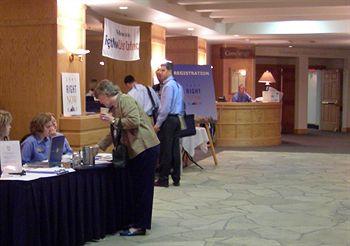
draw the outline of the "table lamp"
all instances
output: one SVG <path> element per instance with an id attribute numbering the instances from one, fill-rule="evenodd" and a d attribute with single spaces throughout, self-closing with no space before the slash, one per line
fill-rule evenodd
<path id="1" fill-rule="evenodd" d="M 276 82 L 272 74 L 272 73 L 267 70 L 267 72 L 266 70 L 258 81 L 260 83 L 265 83 L 265 91 L 269 91 L 268 90 L 270 86 L 270 83 L 274 83 Z"/>

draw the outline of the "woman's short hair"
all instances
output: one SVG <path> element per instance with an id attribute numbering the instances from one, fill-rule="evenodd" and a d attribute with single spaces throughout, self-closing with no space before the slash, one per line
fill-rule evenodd
<path id="1" fill-rule="evenodd" d="M 98 83 L 94 91 L 94 95 L 97 99 L 99 95 L 106 95 L 104 96 L 111 97 L 116 95 L 121 91 L 119 87 L 120 86 L 115 85 L 112 81 L 105 79 Z"/>
<path id="2" fill-rule="evenodd" d="M 31 120 L 30 125 L 30 130 L 31 134 L 40 133 L 42 133 L 44 130 L 45 125 L 50 122 L 51 122 L 51 115 L 47 113 L 39 113 Z"/>
<path id="3" fill-rule="evenodd" d="M 8 111 L 2 110 L 0 110 L 0 136 L 1 136 L 3 132 L 4 134 L 5 128 L 9 123 L 10 125 L 12 121 L 12 117 L 11 115 Z"/>

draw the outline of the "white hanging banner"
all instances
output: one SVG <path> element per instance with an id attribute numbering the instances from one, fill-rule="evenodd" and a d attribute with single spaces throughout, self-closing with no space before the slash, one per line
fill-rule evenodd
<path id="1" fill-rule="evenodd" d="M 63 110 L 63 115 L 66 116 L 81 115 L 81 103 L 80 88 L 80 84 L 79 73 L 62 73 L 62 88 Z"/>
<path id="2" fill-rule="evenodd" d="M 127 26 L 116 23 L 105 18 L 104 21 L 104 34 L 103 41 L 102 56 L 108 57 L 113 59 L 127 61 L 139 60 L 140 58 L 139 54 L 140 32 L 140 26 Z"/>

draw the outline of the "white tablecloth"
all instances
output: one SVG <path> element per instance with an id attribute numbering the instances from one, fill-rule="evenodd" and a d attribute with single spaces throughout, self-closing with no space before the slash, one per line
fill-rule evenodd
<path id="1" fill-rule="evenodd" d="M 75 170 L 71 168 L 65 168 L 53 167 L 51 168 L 24 168 L 26 169 L 23 169 L 27 171 L 26 175 L 21 176 L 19 175 L 14 175 L 2 173 L 0 180 L 14 180 L 25 181 L 29 181 L 41 178 L 45 178 L 52 177 L 64 174 L 66 173 L 75 172 Z"/>
<path id="2" fill-rule="evenodd" d="M 196 135 L 191 136 L 182 138 L 181 140 L 181 144 L 185 151 L 186 150 L 187 151 L 189 155 L 193 157 L 195 153 L 195 148 L 199 146 L 201 150 L 205 153 L 206 153 L 208 149 L 207 146 L 207 142 L 209 141 L 207 133 L 205 128 L 201 127 L 196 127 Z"/>

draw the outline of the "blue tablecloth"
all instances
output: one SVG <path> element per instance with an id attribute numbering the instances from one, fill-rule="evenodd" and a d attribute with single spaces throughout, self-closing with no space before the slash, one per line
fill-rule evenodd
<path id="1" fill-rule="evenodd" d="M 110 166 L 102 168 L 93 168 L 49 178 L 42 178 L 31 181 L 0 181 L 0 245 L 37 245 L 81 245 L 88 241 L 102 238 L 107 234 L 114 233 L 128 225 L 132 219 L 133 203 L 129 175 L 127 169 L 115 169 Z"/>

